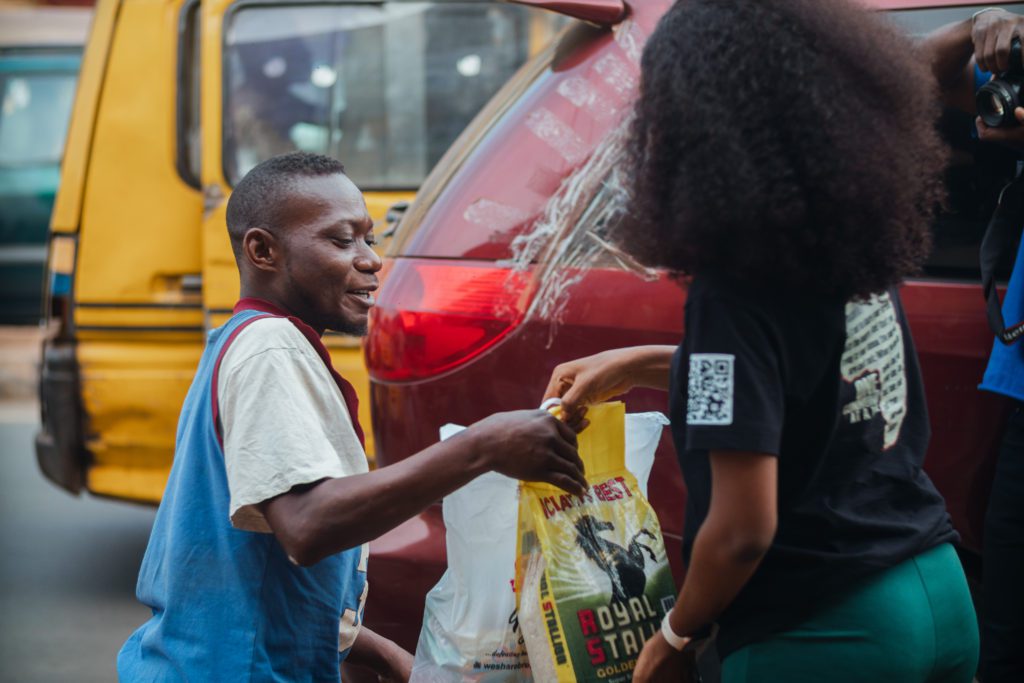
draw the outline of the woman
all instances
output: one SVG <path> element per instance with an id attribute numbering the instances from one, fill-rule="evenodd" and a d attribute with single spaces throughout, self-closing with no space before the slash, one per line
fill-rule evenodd
<path id="1" fill-rule="evenodd" d="M 640 386 L 669 388 L 673 435 L 688 490 L 683 550 L 688 572 L 674 608 L 641 653 L 633 680 L 678 680 L 683 674 L 682 646 L 716 621 L 724 681 L 876 681 L 969 683 L 977 663 L 977 624 L 961 566 L 951 545 L 957 538 L 940 495 L 921 468 L 929 432 L 920 372 L 896 286 L 918 268 L 928 249 L 930 209 L 942 198 L 940 178 L 945 155 L 930 118 L 939 111 L 929 73 L 902 34 L 871 13 L 841 0 L 681 0 L 665 15 L 643 51 L 641 92 L 631 139 L 632 205 L 622 243 L 645 262 L 691 276 L 685 313 L 686 336 L 679 348 L 647 347 L 611 351 L 556 367 L 546 395 L 561 396 L 569 414 L 578 421 L 588 405 Z"/>

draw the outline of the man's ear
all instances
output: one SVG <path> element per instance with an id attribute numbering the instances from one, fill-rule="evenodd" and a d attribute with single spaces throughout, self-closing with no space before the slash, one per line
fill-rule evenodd
<path id="1" fill-rule="evenodd" d="M 282 246 L 279 240 L 267 229 L 255 227 L 246 231 L 242 239 L 242 252 L 245 259 L 255 268 L 265 271 L 277 271 L 282 255 Z"/>

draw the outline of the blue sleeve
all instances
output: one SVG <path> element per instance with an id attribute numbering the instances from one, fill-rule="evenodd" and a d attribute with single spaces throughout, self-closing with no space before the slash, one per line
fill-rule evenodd
<path id="1" fill-rule="evenodd" d="M 976 64 L 975 67 L 975 92 L 976 92 L 991 79 L 992 73 L 981 70 Z"/>
<path id="2" fill-rule="evenodd" d="M 976 92 L 991 79 L 992 74 L 989 72 L 981 70 L 975 63 L 974 76 L 975 84 L 975 92 Z M 976 126 L 972 121 L 971 128 L 971 138 L 974 140 L 978 140 L 979 134 Z"/>

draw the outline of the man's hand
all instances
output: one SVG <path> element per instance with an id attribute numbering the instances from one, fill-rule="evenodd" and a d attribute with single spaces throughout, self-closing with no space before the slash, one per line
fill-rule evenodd
<path id="1" fill-rule="evenodd" d="M 475 450 L 486 457 L 489 468 L 516 479 L 550 483 L 576 495 L 583 495 L 588 487 L 577 448 L 576 434 L 568 425 L 545 411 L 537 410 L 525 410 L 495 414 L 478 422 L 457 437 L 473 438 L 476 442 Z"/>
<path id="2" fill-rule="evenodd" d="M 693 655 L 688 652 L 680 652 L 671 647 L 658 630 L 645 644 L 633 672 L 632 680 L 636 683 L 644 683 L 664 681 L 677 681 L 685 683 L 695 680 L 694 674 L 695 670 Z"/>
<path id="3" fill-rule="evenodd" d="M 1002 73 L 1010 68 L 1010 52 L 1013 38 L 1024 36 L 1024 17 L 1001 9 L 993 9 L 979 14 L 974 18 L 971 33 L 976 63 L 982 70 L 994 73 Z"/>
<path id="4" fill-rule="evenodd" d="M 407 651 L 396 645 L 389 652 L 389 656 L 385 661 L 385 665 L 382 670 L 378 672 L 379 680 L 383 683 L 406 683 L 410 680 L 414 660 L 414 656 Z"/>
<path id="5" fill-rule="evenodd" d="M 997 143 L 1024 153 L 1024 107 L 1017 107 L 1014 113 L 1019 125 L 1015 126 L 995 127 L 988 127 L 979 116 L 976 120 L 976 125 L 980 141 Z"/>
<path id="6" fill-rule="evenodd" d="M 369 669 L 377 676 L 379 681 L 387 683 L 406 683 L 410 678 L 414 659 L 413 655 L 389 639 L 381 636 L 363 625 L 343 665 L 353 665 Z"/>

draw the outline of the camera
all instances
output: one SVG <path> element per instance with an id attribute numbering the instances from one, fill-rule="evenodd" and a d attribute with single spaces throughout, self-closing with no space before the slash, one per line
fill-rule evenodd
<path id="1" fill-rule="evenodd" d="M 1014 113 L 1017 106 L 1024 106 L 1021 96 L 1024 85 L 1024 63 L 1022 63 L 1022 49 L 1020 39 L 1014 38 L 1012 42 L 1008 70 L 987 83 L 978 90 L 976 97 L 977 111 L 986 125 L 990 127 L 1005 127 L 1019 125 Z"/>

